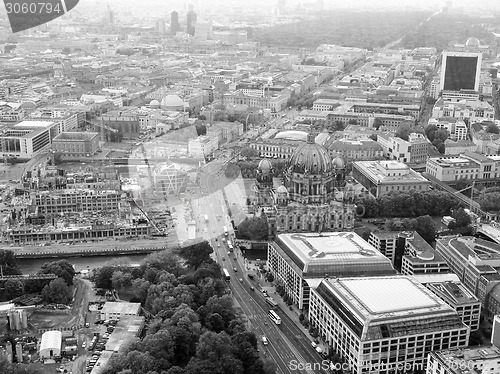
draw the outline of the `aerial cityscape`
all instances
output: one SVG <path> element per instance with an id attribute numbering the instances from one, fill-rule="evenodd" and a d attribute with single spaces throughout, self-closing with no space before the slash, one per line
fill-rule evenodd
<path id="1" fill-rule="evenodd" d="M 242 0 L 145 0 L 139 3 L 128 0 L 5 0 L 0 9 L 0 374 L 500 374 L 500 10 L 497 0 L 352 0 L 280 0 L 247 2 Z"/>

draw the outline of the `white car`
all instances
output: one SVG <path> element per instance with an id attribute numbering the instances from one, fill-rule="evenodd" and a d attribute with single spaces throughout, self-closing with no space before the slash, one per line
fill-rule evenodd
<path id="1" fill-rule="evenodd" d="M 86 348 L 86 341 L 83 341 L 82 346 L 82 348 Z"/>
<path id="2" fill-rule="evenodd" d="M 262 336 L 262 341 L 263 345 L 268 345 L 268 341 L 266 337 L 267 336 Z"/>

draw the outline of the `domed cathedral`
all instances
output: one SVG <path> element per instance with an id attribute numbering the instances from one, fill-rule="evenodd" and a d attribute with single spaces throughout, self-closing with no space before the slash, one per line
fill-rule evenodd
<path id="1" fill-rule="evenodd" d="M 346 186 L 345 177 L 345 164 L 341 158 L 331 159 L 326 149 L 320 145 L 315 143 L 313 134 L 309 134 L 307 143 L 300 145 L 294 152 L 288 162 L 283 176 L 282 185 L 276 188 L 272 186 L 273 174 L 271 163 L 267 160 L 262 160 L 258 168 L 255 188 L 256 196 L 256 205 L 263 208 L 267 206 L 268 217 L 270 238 L 274 238 L 277 234 L 289 232 L 307 232 L 340 231 L 353 228 L 355 208 L 350 193 L 343 193 Z"/>

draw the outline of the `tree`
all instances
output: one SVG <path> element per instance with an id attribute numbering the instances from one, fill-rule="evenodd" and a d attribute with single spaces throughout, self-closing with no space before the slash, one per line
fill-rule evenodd
<path id="1" fill-rule="evenodd" d="M 198 136 L 202 135 L 206 135 L 207 129 L 205 125 L 200 123 L 199 123 L 195 125 L 195 128 Z"/>
<path id="2" fill-rule="evenodd" d="M 112 278 L 113 274 L 117 269 L 116 267 L 112 266 L 105 266 L 94 270 L 93 273 L 92 280 L 97 288 L 110 289 L 112 289 Z"/>
<path id="3" fill-rule="evenodd" d="M 165 251 L 155 252 L 149 255 L 145 258 L 141 264 L 141 268 L 144 270 L 149 269 L 164 270 L 174 275 L 178 275 L 181 267 L 179 259 L 176 253 L 170 250 L 163 250 Z"/>
<path id="4" fill-rule="evenodd" d="M 181 257 L 182 257 L 186 260 L 186 264 L 193 267 L 197 269 L 202 263 L 211 261 L 210 254 L 213 254 L 213 249 L 207 241 L 202 242 L 194 244 L 195 245 L 188 246 L 180 249 L 179 253 Z"/>
<path id="5" fill-rule="evenodd" d="M 403 124 L 399 126 L 395 133 L 395 136 L 407 141 L 409 140 L 409 136 L 411 132 L 411 129 L 409 125 L 407 124 Z"/>
<path id="6" fill-rule="evenodd" d="M 132 276 L 130 273 L 121 271 L 117 271 L 113 272 L 111 280 L 112 282 L 112 286 L 114 289 L 119 290 L 124 288 L 128 288 L 132 286 Z"/>
<path id="7" fill-rule="evenodd" d="M 500 133 L 500 129 L 498 127 L 495 123 L 492 123 L 488 124 L 485 130 L 486 133 L 497 134 L 499 134 Z"/>
<path id="8" fill-rule="evenodd" d="M 273 273 L 269 272 L 266 277 L 266 278 L 268 282 L 272 282 L 274 281 L 274 277 Z"/>
<path id="9" fill-rule="evenodd" d="M 251 158 L 253 157 L 257 157 L 259 156 L 259 152 L 256 150 L 252 148 L 248 147 L 245 147 L 241 149 L 240 154 L 243 157 Z"/>
<path id="10" fill-rule="evenodd" d="M 371 134 L 369 137 L 371 140 L 376 141 L 378 140 L 378 136 L 375 134 Z"/>
<path id="11" fill-rule="evenodd" d="M 242 239 L 255 240 L 267 240 L 268 236 L 268 227 L 267 218 L 264 214 L 258 217 L 247 218 L 238 225 L 238 237 Z"/>
<path id="12" fill-rule="evenodd" d="M 75 275 L 75 270 L 72 264 L 66 260 L 59 260 L 53 262 L 45 263 L 39 272 L 41 274 L 54 274 L 60 278 L 64 279 L 64 280 L 68 286 L 73 285 L 73 279 Z"/>
<path id="13" fill-rule="evenodd" d="M 437 232 L 437 225 L 432 218 L 428 215 L 424 216 L 421 216 L 416 219 L 413 224 L 413 229 L 429 244 L 435 241 L 435 237 Z"/>
<path id="14" fill-rule="evenodd" d="M 383 123 L 381 119 L 377 117 L 377 118 L 374 119 L 373 126 L 376 130 L 380 130 L 379 129 L 382 125 Z"/>
<path id="15" fill-rule="evenodd" d="M 63 278 L 58 278 L 51 281 L 42 291 L 42 298 L 46 301 L 52 303 L 65 304 L 69 304 L 72 298 L 72 293 L 71 289 L 67 284 Z"/>
<path id="16" fill-rule="evenodd" d="M 430 141 L 433 142 L 434 140 L 435 133 L 438 129 L 436 125 L 432 124 L 430 125 L 428 125 L 425 129 L 425 134 Z"/>
<path id="17" fill-rule="evenodd" d="M 16 279 L 10 279 L 5 282 L 3 293 L 3 295 L 5 300 L 10 300 L 20 296 L 24 294 L 24 282 L 20 280 Z"/>
<path id="18" fill-rule="evenodd" d="M 10 250 L 0 249 L 0 266 L 4 275 L 17 275 L 21 274 L 21 272 L 18 267 L 15 256 L 14 257 L 14 252 Z"/>
<path id="19" fill-rule="evenodd" d="M 471 218 L 469 214 L 467 214 L 463 208 L 459 208 L 454 212 L 453 217 L 455 219 L 455 223 L 457 228 L 466 227 L 470 225 L 471 223 Z"/>

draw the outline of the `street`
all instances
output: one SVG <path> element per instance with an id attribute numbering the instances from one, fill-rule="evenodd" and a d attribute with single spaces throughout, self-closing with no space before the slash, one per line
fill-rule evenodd
<path id="1" fill-rule="evenodd" d="M 228 207 L 234 211 L 234 207 L 244 208 L 246 204 L 246 194 L 242 179 L 236 179 L 228 183 L 227 179 L 220 174 L 222 160 L 216 160 L 206 165 L 199 181 L 205 195 L 191 201 L 194 217 L 201 236 L 204 240 L 208 240 L 214 249 L 214 260 L 229 272 L 230 276 L 229 284 L 236 306 L 240 308 L 242 314 L 247 321 L 248 330 L 255 333 L 258 339 L 259 349 L 263 358 L 268 357 L 277 363 L 277 373 L 322 373 L 322 370 L 293 370 L 293 362 L 315 364 L 319 366 L 323 359 L 311 346 L 311 340 L 289 316 L 284 310 L 276 310 L 282 321 L 281 325 L 275 325 L 268 316 L 270 307 L 265 300 L 263 294 L 258 290 L 259 285 L 255 276 L 253 281 L 248 278 L 248 274 L 255 274 L 255 269 L 247 267 L 241 251 L 236 247 L 232 253 L 227 245 L 227 238 L 234 244 L 234 232 L 232 228 Z M 262 341 L 262 336 L 266 336 L 268 344 L 264 345 Z M 224 225 L 228 232 L 226 237 L 224 231 Z"/>

